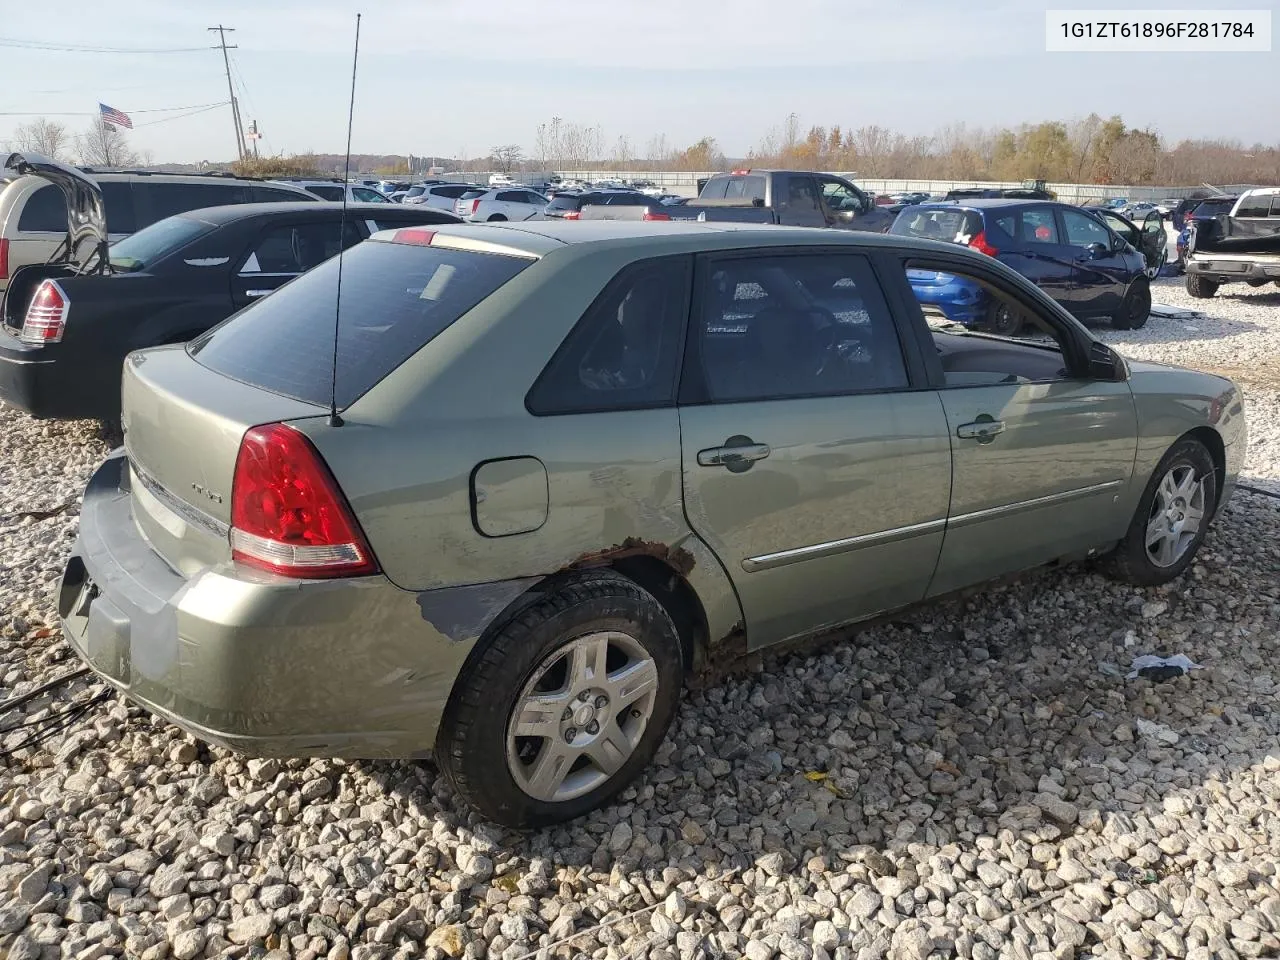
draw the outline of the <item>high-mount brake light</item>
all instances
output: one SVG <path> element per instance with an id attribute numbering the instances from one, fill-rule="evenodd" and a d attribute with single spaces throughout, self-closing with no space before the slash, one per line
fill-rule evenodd
<path id="1" fill-rule="evenodd" d="M 430 245 L 437 232 L 419 228 L 405 228 L 397 230 L 392 238 L 394 242 L 421 245 Z"/>
<path id="2" fill-rule="evenodd" d="M 54 279 L 45 279 L 37 287 L 28 306 L 19 335 L 20 341 L 36 344 L 60 342 L 63 336 L 66 320 L 69 313 L 70 301 L 61 286 Z"/>
<path id="3" fill-rule="evenodd" d="M 744 169 L 736 169 L 731 171 L 731 175 L 745 175 L 751 172 L 749 167 Z"/>
<path id="4" fill-rule="evenodd" d="M 312 443 L 299 431 L 278 422 L 249 429 L 242 439 L 235 466 L 232 485 L 230 542 L 234 561 L 287 577 L 308 579 L 362 576 L 379 571 L 366 539 L 336 481 Z"/>

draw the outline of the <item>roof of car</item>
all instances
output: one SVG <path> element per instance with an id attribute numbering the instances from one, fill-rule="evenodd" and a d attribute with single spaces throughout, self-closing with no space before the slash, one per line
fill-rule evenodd
<path id="1" fill-rule="evenodd" d="M 245 219 L 259 217 L 263 218 L 287 214 L 293 216 L 318 217 L 342 210 L 344 205 L 335 201 L 304 201 L 296 202 L 275 202 L 226 205 L 191 210 L 177 215 L 196 218 L 208 223 L 219 225 Z M 417 205 L 406 207 L 384 203 L 351 203 L 346 205 L 348 216 L 353 219 L 372 217 L 382 220 L 389 219 L 404 219 L 407 223 L 427 211 L 433 216 L 453 217 L 452 215 L 434 208 Z M 445 224 L 454 222 L 454 218 L 445 220 Z"/>
<path id="2" fill-rule="evenodd" d="M 990 209 L 1023 206 L 1040 206 L 1047 205 L 1065 207 L 1073 207 L 1073 205 L 1054 200 L 1023 198 L 966 198 L 949 201 L 929 201 L 913 206 L 953 209 L 960 207 L 979 209 Z"/>

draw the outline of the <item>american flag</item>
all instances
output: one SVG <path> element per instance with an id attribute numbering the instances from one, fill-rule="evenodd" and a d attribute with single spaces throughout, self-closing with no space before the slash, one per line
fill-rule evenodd
<path id="1" fill-rule="evenodd" d="M 104 121 L 115 125 L 121 127 L 132 129 L 132 120 L 124 113 L 99 102 L 101 118 Z"/>

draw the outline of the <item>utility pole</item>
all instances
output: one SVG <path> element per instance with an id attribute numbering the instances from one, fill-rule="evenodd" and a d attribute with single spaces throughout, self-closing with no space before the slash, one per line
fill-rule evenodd
<path id="1" fill-rule="evenodd" d="M 229 28 L 219 25 L 206 29 L 218 32 L 220 37 L 219 47 L 222 50 L 235 129 L 238 160 L 243 161 L 245 157 L 245 152 L 241 122 L 230 71 L 229 60 L 227 53 L 228 49 L 236 49 L 235 44 L 229 47 L 226 42 L 225 32 L 234 32 L 234 28 Z"/>

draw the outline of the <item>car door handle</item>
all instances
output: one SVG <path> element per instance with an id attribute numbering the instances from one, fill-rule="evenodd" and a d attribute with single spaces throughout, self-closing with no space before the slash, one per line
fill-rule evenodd
<path id="1" fill-rule="evenodd" d="M 956 432 L 958 437 L 964 439 L 976 439 L 980 442 L 989 442 L 1005 430 L 1005 422 L 995 420 L 979 420 L 974 422 L 958 425 Z"/>
<path id="2" fill-rule="evenodd" d="M 274 291 L 271 289 L 252 289 L 244 291 L 247 297 L 254 298 L 261 297 L 269 294 Z"/>
<path id="3" fill-rule="evenodd" d="M 769 445 L 752 443 L 739 446 L 724 446 L 705 449 L 698 452 L 697 460 L 700 466 L 723 466 L 731 468 L 740 467 L 768 457 L 772 451 Z"/>

